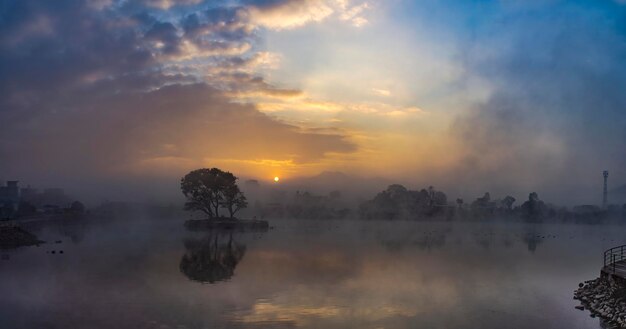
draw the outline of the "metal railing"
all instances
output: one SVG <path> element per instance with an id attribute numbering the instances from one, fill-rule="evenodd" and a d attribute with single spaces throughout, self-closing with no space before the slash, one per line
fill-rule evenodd
<path id="1" fill-rule="evenodd" d="M 626 245 L 614 247 L 609 249 L 604 252 L 604 267 L 608 269 L 612 269 L 613 273 L 615 273 L 616 267 L 616 263 L 626 259 Z"/>

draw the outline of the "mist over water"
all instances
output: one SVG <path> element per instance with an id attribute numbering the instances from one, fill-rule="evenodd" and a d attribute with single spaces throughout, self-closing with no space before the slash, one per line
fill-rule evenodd
<path id="1" fill-rule="evenodd" d="M 3 259 L 0 263 L 0 317 L 8 328 L 396 328 L 600 328 L 600 320 L 576 309 L 572 294 L 579 282 L 597 277 L 602 263 L 602 250 L 626 242 L 626 227 L 614 225 L 596 225 L 382 221 L 312 221 L 287 219 L 269 221 L 275 227 L 267 232 L 185 232 L 178 217 L 160 219 L 123 218 L 109 223 L 46 225 L 33 229 L 48 244 L 2 252 Z"/>
<path id="2" fill-rule="evenodd" d="M 336 328 L 569 329 L 626 327 L 626 125 L 626 0 L 585 1 L 227 0 L 0 0 L 0 329 L 127 329 Z M 606 280 L 585 281 L 598 277 L 604 264 Z"/>

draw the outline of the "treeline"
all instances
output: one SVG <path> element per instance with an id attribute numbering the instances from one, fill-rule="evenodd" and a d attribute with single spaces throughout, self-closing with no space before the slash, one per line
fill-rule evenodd
<path id="1" fill-rule="evenodd" d="M 390 220 L 397 219 L 416 219 L 446 216 L 448 212 L 447 198 L 446 194 L 440 191 L 436 191 L 432 186 L 427 189 L 423 189 L 419 191 L 409 190 L 400 184 L 389 185 L 387 189 L 379 193 L 371 200 L 363 202 L 359 207 L 359 214 L 362 219 L 386 219 Z"/>
<path id="2" fill-rule="evenodd" d="M 512 195 L 493 200 L 488 192 L 469 203 L 460 198 L 450 203 L 445 193 L 437 190 L 432 186 L 426 189 L 416 190 L 410 190 L 401 185 L 394 184 L 376 195 L 373 199 L 361 203 L 358 210 L 358 217 L 362 219 L 375 219 L 394 220 L 398 219 L 413 220 L 439 219 L 452 220 L 485 220 L 494 218 L 513 218 L 531 222 L 556 221 L 569 221 L 597 223 L 610 218 L 626 218 L 626 204 L 620 206 L 612 205 L 604 209 L 594 205 L 583 205 L 574 207 L 570 210 L 566 207 L 561 207 L 542 201 L 536 192 L 530 193 L 527 200 L 516 206 L 516 200 Z"/>
<path id="3" fill-rule="evenodd" d="M 325 195 L 317 195 L 307 191 L 296 191 L 293 195 L 289 196 L 285 195 L 281 195 L 282 202 L 269 202 L 265 203 L 257 202 L 255 205 L 255 212 L 259 214 L 262 218 L 266 217 L 279 218 L 312 219 L 345 219 L 353 216 L 353 212 L 343 199 L 340 191 L 333 191 Z"/>
<path id="4" fill-rule="evenodd" d="M 411 190 L 399 184 L 393 184 L 375 195 L 373 199 L 361 201 L 356 204 L 345 201 L 339 191 L 334 191 L 326 195 L 316 195 L 306 191 L 288 195 L 287 192 L 278 190 L 270 202 L 255 201 L 254 212 L 262 218 L 341 219 L 348 218 L 394 220 L 424 220 L 433 219 L 456 220 L 481 220 L 511 218 L 532 222 L 553 221 L 569 221 L 598 223 L 615 218 L 626 219 L 626 205 L 611 205 L 604 209 L 594 205 L 582 205 L 571 208 L 561 207 L 542 201 L 536 192 L 529 193 L 527 200 L 520 203 L 510 195 L 494 199 L 488 192 L 468 203 L 459 198 L 451 202 L 445 193 L 431 186 L 420 190 Z M 187 200 L 185 210 L 202 212 L 210 219 L 224 218 L 220 210 L 227 212 L 230 219 L 234 219 L 235 214 L 248 206 L 248 201 L 237 184 L 238 178 L 231 173 L 217 168 L 192 170 L 181 179 L 181 189 Z"/>

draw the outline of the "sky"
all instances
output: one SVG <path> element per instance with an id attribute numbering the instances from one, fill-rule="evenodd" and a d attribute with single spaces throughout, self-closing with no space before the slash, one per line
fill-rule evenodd
<path id="1" fill-rule="evenodd" d="M 577 1 L 539 0 L 462 1 L 347 0 L 0 0 L 0 177 L 42 187 L 55 185 L 102 196 L 177 188 L 177 180 L 192 168 L 218 167 L 244 178 L 255 178 L 268 183 L 277 175 L 282 182 L 333 170 L 361 177 L 382 177 L 413 187 L 436 186 L 454 196 L 479 196 L 485 191 L 525 198 L 531 190 L 554 202 L 600 203 L 603 170 L 609 170 L 612 187 L 626 182 L 626 0 Z"/>

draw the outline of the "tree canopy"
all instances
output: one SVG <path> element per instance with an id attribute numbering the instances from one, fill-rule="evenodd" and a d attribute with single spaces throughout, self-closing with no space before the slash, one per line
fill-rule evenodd
<path id="1" fill-rule="evenodd" d="M 185 207 L 186 210 L 195 211 L 202 211 L 210 218 L 220 218 L 219 210 L 224 207 L 229 213 L 230 218 L 234 218 L 235 213 L 241 209 L 247 207 L 247 201 L 243 193 L 236 184 L 238 178 L 231 173 L 223 171 L 217 168 L 204 168 L 191 171 L 181 179 L 181 189 L 187 200 Z"/>

